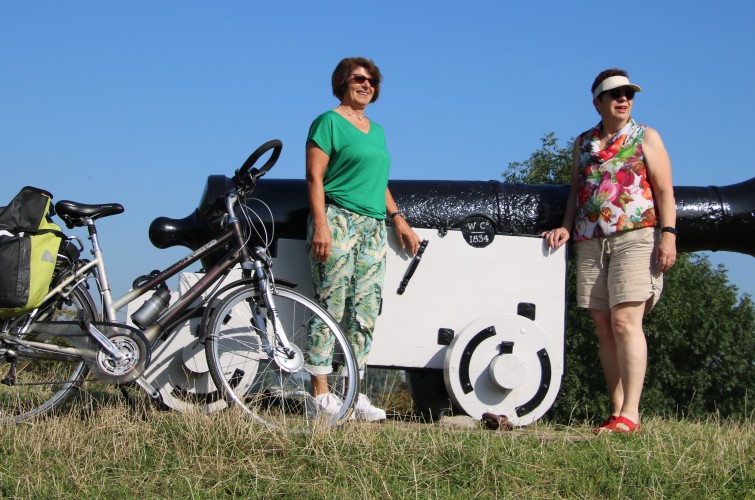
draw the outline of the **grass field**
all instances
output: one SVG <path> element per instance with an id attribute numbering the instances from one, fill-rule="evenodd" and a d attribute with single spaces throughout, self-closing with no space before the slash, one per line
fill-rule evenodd
<path id="1" fill-rule="evenodd" d="M 49 418 L 0 428 L 0 496 L 22 498 L 298 498 L 755 498 L 755 426 L 751 420 L 736 422 L 644 419 L 642 435 L 594 435 L 589 425 L 578 423 L 568 426 L 539 423 L 511 431 L 491 431 L 479 426 L 463 429 L 404 418 L 377 424 L 351 423 L 335 430 L 293 434 L 256 426 L 233 410 L 209 415 L 158 411 L 145 405 L 130 406 L 116 400 L 84 406 Z"/>

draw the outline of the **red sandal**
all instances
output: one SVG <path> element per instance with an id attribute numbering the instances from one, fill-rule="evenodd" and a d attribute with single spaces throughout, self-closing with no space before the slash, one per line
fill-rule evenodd
<path id="1" fill-rule="evenodd" d="M 609 430 L 608 428 L 617 418 L 617 416 L 613 415 L 609 415 L 599 426 L 594 428 L 593 431 L 594 432 L 598 433 Z"/>
<path id="2" fill-rule="evenodd" d="M 607 426 L 606 430 L 616 433 L 632 434 L 641 432 L 641 427 L 639 422 L 636 423 L 623 416 L 619 416 L 611 423 Z"/>

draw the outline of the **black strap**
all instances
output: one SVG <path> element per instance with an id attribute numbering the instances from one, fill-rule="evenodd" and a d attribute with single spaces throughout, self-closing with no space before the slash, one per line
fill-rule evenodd
<path id="1" fill-rule="evenodd" d="M 397 294 L 402 295 L 404 292 L 408 284 L 421 260 L 423 254 L 429 242 L 426 238 L 420 244 L 417 252 L 410 263 L 410 264 L 401 281 L 398 289 L 397 290 Z"/>

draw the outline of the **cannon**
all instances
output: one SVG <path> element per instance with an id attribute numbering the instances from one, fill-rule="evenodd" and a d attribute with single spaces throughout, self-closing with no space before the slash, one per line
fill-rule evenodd
<path id="1" fill-rule="evenodd" d="M 569 186 L 509 184 L 491 181 L 396 180 L 389 183 L 393 196 L 411 225 L 428 243 L 420 261 L 402 251 L 389 230 L 389 252 L 382 306 L 368 366 L 405 370 L 415 406 L 425 414 L 437 416 L 448 407 L 479 418 L 484 411 L 506 415 L 514 425 L 526 425 L 540 418 L 555 402 L 564 370 L 565 306 L 567 247 L 551 252 L 537 235 L 561 223 Z M 678 251 L 729 251 L 755 255 L 755 178 L 738 184 L 721 187 L 676 187 Z M 272 250 L 276 278 L 296 285 L 303 293 L 313 294 L 305 243 L 308 206 L 304 179 L 262 179 L 248 204 L 263 203 L 267 208 L 255 210 L 269 232 L 274 231 Z M 152 222 L 149 233 L 151 242 L 159 248 L 181 245 L 195 250 L 214 237 L 214 199 L 234 186 L 226 176 L 210 176 L 196 210 L 184 219 L 161 217 Z M 192 360 L 194 373 L 201 375 L 202 367 L 196 368 L 197 348 L 182 357 Z M 221 256 L 209 254 L 202 263 L 208 265 Z M 202 383 L 194 391 L 210 391 Z"/>

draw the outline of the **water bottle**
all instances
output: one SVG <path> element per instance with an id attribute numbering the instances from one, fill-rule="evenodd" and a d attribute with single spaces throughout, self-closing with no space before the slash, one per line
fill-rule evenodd
<path id="1" fill-rule="evenodd" d="M 168 306 L 170 301 L 170 290 L 163 283 L 155 292 L 131 317 L 134 324 L 143 329 L 150 325 Z"/>

